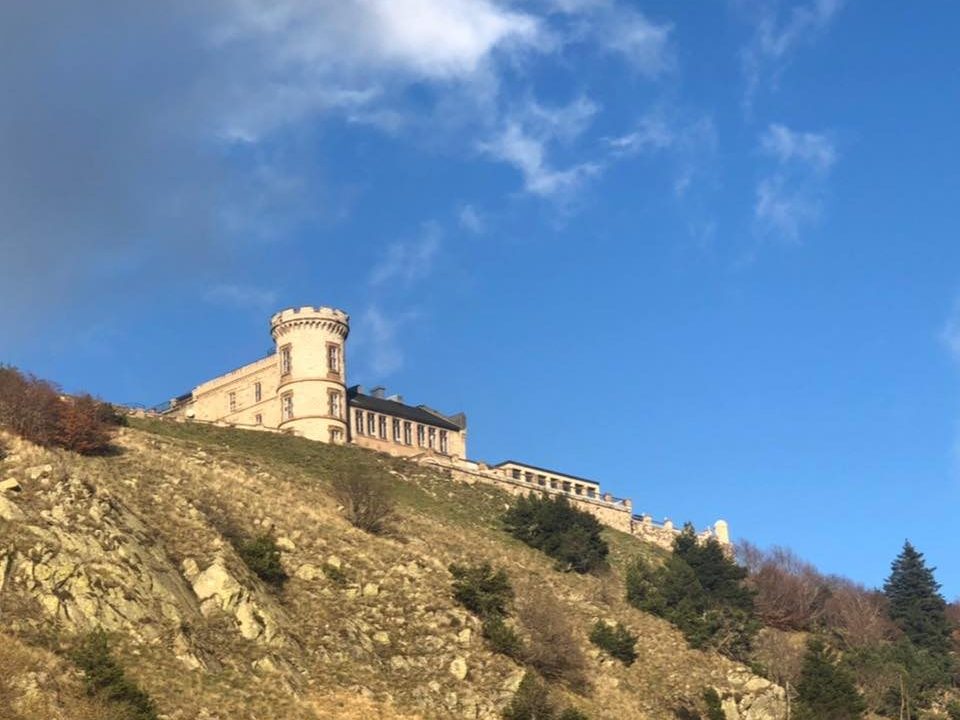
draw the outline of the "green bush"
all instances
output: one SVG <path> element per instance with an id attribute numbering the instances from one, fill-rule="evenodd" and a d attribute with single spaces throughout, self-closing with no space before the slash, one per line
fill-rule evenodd
<path id="1" fill-rule="evenodd" d="M 482 635 L 488 642 L 492 650 L 522 662 L 524 658 L 524 647 L 520 637 L 513 628 L 506 624 L 500 616 L 494 616 L 484 620 L 482 626 Z"/>
<path id="2" fill-rule="evenodd" d="M 454 577 L 453 588 L 454 599 L 470 611 L 482 619 L 497 617 L 501 618 L 507 616 L 507 606 L 514 596 L 514 592 L 505 571 L 501 569 L 495 572 L 489 562 L 476 566 L 463 566 L 451 563 L 449 570 Z"/>
<path id="3" fill-rule="evenodd" d="M 111 655 L 107 635 L 100 629 L 83 637 L 71 654 L 71 658 L 84 674 L 84 681 L 88 694 L 124 707 L 123 716 L 131 720 L 156 720 L 157 716 L 153 701 L 135 683 L 126 677 L 122 668 Z"/>
<path id="4" fill-rule="evenodd" d="M 504 720 L 588 720 L 587 716 L 581 711 L 572 707 L 559 711 L 551 701 L 548 688 L 534 673 L 526 672 L 509 706 L 504 710 L 503 715 Z"/>
<path id="5" fill-rule="evenodd" d="M 864 716 L 865 704 L 854 683 L 852 676 L 837 664 L 833 654 L 822 640 L 810 640 L 799 680 L 796 686 L 797 700 L 795 717 L 799 720 L 858 720 Z"/>
<path id="6" fill-rule="evenodd" d="M 706 720 L 726 720 L 726 716 L 722 708 L 722 704 L 721 699 L 717 691 L 713 688 L 707 688 L 703 694 L 703 699 L 707 710 Z"/>
<path id="7" fill-rule="evenodd" d="M 510 534 L 530 546 L 540 550 L 557 561 L 559 569 L 566 571 L 572 570 L 583 574 L 605 566 L 609 548 L 601 536 L 602 524 L 591 514 L 573 507 L 564 496 L 545 497 L 532 493 L 525 497 L 520 497 L 502 518 L 504 527 Z"/>
<path id="8" fill-rule="evenodd" d="M 235 548 L 238 554 L 249 569 L 265 582 L 281 589 L 288 577 L 280 562 L 280 551 L 274 539 L 268 532 L 253 538 L 243 538 L 235 541 Z"/>
<path id="9" fill-rule="evenodd" d="M 947 705 L 946 710 L 950 720 L 960 720 L 960 702 L 956 701 L 950 701 Z"/>
<path id="10" fill-rule="evenodd" d="M 661 565 L 656 567 L 639 557 L 627 568 L 627 599 L 634 607 L 667 619 L 682 631 L 691 646 L 698 648 L 710 647 L 734 659 L 746 660 L 753 637 L 759 628 L 759 623 L 754 614 L 752 592 L 742 584 L 747 572 L 729 559 L 714 539 L 700 544 L 691 526 L 687 526 L 676 539 L 673 554 Z"/>
<path id="11" fill-rule="evenodd" d="M 598 620 L 591 631 L 589 638 L 591 642 L 607 652 L 611 656 L 621 661 L 628 666 L 634 662 L 637 656 L 635 646 L 638 638 L 619 622 L 614 627 L 601 620 Z"/>

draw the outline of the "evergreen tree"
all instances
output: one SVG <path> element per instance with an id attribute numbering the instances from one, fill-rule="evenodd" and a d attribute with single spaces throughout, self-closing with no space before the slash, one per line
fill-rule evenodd
<path id="1" fill-rule="evenodd" d="M 891 619 L 914 645 L 929 652 L 933 655 L 946 657 L 950 649 L 951 627 L 946 615 L 946 604 L 939 591 L 940 586 L 935 580 L 932 568 L 927 567 L 922 554 L 906 541 L 902 551 L 891 565 L 891 573 L 884 585 L 884 592 L 888 602 L 888 611 Z"/>
<path id="2" fill-rule="evenodd" d="M 800 679 L 796 687 L 797 695 L 796 720 L 858 720 L 864 717 L 865 704 L 850 676 L 835 663 L 832 653 L 821 640 L 813 640 L 809 643 L 801 672 Z"/>
<path id="3" fill-rule="evenodd" d="M 531 492 L 527 497 L 519 497 L 503 517 L 504 527 L 511 535 L 555 559 L 559 569 L 585 573 L 605 566 L 609 549 L 601 534 L 604 526 L 591 514 L 574 507 L 564 496 L 544 497 Z"/>

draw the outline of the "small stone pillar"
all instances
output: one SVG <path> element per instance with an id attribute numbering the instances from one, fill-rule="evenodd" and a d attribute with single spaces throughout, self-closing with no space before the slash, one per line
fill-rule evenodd
<path id="1" fill-rule="evenodd" d="M 664 529 L 665 529 L 669 531 L 673 531 L 674 529 L 674 525 L 673 521 L 668 518 L 665 518 L 663 525 Z"/>

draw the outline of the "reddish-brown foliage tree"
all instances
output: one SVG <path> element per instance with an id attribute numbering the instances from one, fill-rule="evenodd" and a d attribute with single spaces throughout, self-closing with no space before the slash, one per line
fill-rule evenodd
<path id="1" fill-rule="evenodd" d="M 748 543 L 742 543 L 737 550 L 740 561 L 749 571 L 747 583 L 756 593 L 754 601 L 757 614 L 764 625 L 784 630 L 808 630 L 821 618 L 829 593 L 827 580 L 810 564 L 803 561 L 787 549 L 777 547 L 766 552 Z"/>
<path id="2" fill-rule="evenodd" d="M 55 444 L 66 449 L 82 454 L 100 454 L 108 450 L 110 445 L 111 435 L 101 416 L 101 404 L 88 394 L 68 399 L 61 403 Z"/>
<path id="3" fill-rule="evenodd" d="M 0 366 L 0 427 L 5 429 L 31 442 L 45 446 L 59 446 L 79 453 L 92 454 L 104 452 L 109 446 L 110 436 L 109 427 L 104 421 L 104 405 L 89 395 L 84 395 L 74 398 L 63 398 L 58 388 L 54 384 L 23 373 L 12 367 Z"/>

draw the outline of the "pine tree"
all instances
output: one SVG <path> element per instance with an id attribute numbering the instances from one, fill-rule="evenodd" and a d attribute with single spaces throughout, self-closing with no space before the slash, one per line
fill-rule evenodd
<path id="1" fill-rule="evenodd" d="M 891 573 L 884 585 L 884 590 L 889 606 L 889 616 L 917 648 L 927 650 L 933 655 L 944 657 L 949 653 L 951 629 L 946 613 L 946 604 L 940 592 L 940 586 L 935 580 L 932 568 L 927 567 L 922 554 L 906 541 L 902 551 L 891 565 Z"/>
<path id="2" fill-rule="evenodd" d="M 835 663 L 832 653 L 821 640 L 812 640 L 809 644 L 801 672 L 800 679 L 796 686 L 797 700 L 796 720 L 858 720 L 862 718 L 865 708 L 865 703 L 857 690 L 851 677 Z"/>

